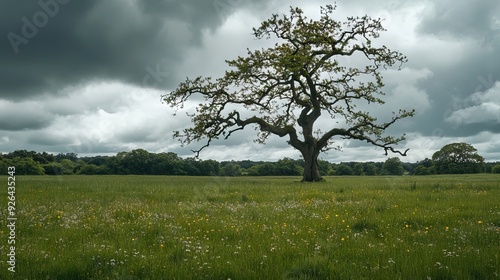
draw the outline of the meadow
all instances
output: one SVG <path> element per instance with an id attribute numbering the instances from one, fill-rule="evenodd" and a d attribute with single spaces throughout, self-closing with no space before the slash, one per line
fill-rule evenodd
<path id="1" fill-rule="evenodd" d="M 0 195 L 0 250 L 1 254 L 0 279 L 318 279 L 500 279 L 500 175 L 481 174 L 480 175 L 376 177 L 327 177 L 327 182 L 302 184 L 299 177 L 237 177 L 97 176 L 17 176 L 16 181 L 16 273 L 10 272 L 6 263 L 9 250 L 7 220 L 7 177 L 0 177 L 6 195 Z"/>

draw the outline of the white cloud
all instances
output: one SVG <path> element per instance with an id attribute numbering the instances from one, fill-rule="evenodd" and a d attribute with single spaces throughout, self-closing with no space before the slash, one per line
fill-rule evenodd
<path id="1" fill-rule="evenodd" d="M 389 107 L 386 111 L 396 111 L 400 108 L 409 110 L 414 109 L 419 113 L 422 113 L 429 109 L 431 105 L 427 92 L 417 86 L 417 83 L 421 81 L 429 78 L 432 76 L 432 72 L 428 69 L 419 69 L 403 68 L 401 71 L 389 70 L 384 74 L 384 82 L 389 88 L 392 87 L 392 91 L 388 92 L 385 98 L 386 102 L 384 106 Z"/>
<path id="2" fill-rule="evenodd" d="M 465 100 L 459 100 L 455 102 L 458 109 L 453 112 L 444 120 L 455 125 L 465 124 L 492 123 L 500 126 L 500 82 L 496 82 L 493 87 L 483 92 L 477 92 L 473 94 Z"/>

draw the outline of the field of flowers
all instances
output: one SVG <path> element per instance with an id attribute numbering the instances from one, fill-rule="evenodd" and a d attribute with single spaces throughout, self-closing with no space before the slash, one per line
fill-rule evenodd
<path id="1" fill-rule="evenodd" d="M 299 183 L 300 178 L 288 177 L 257 178 L 128 176 L 18 176 L 16 183 L 17 220 L 16 237 L 16 273 L 10 272 L 6 263 L 9 250 L 7 220 L 7 191 L 0 197 L 2 218 L 0 222 L 0 279 L 299 279 L 500 279 L 500 176 L 483 174 L 470 176 L 394 177 L 328 177 L 327 182 L 312 184 Z M 0 177 L 4 184 L 7 190 L 7 177 Z"/>

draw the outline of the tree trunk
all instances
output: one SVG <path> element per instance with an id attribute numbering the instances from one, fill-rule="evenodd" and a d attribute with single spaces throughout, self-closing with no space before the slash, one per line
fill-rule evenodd
<path id="1" fill-rule="evenodd" d="M 322 181 L 323 179 L 319 172 L 318 159 L 319 153 L 320 152 L 315 149 L 309 149 L 309 150 L 302 152 L 302 154 L 304 158 L 305 163 L 303 177 L 302 182 L 315 182 Z"/>

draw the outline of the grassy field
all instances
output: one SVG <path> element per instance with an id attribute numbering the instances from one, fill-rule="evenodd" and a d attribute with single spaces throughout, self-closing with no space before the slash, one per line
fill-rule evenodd
<path id="1" fill-rule="evenodd" d="M 7 262 L 9 253 L 7 219 L 7 177 L 0 177 L 5 194 L 1 195 L 0 246 L 1 257 L 0 279 L 386 279 L 500 279 L 500 176 L 484 174 L 469 176 L 389 177 L 329 177 L 325 183 L 303 184 L 295 177 L 275 178 L 170 177 L 150 176 L 38 176 L 18 176 L 16 182 L 16 273 L 9 272 Z"/>

